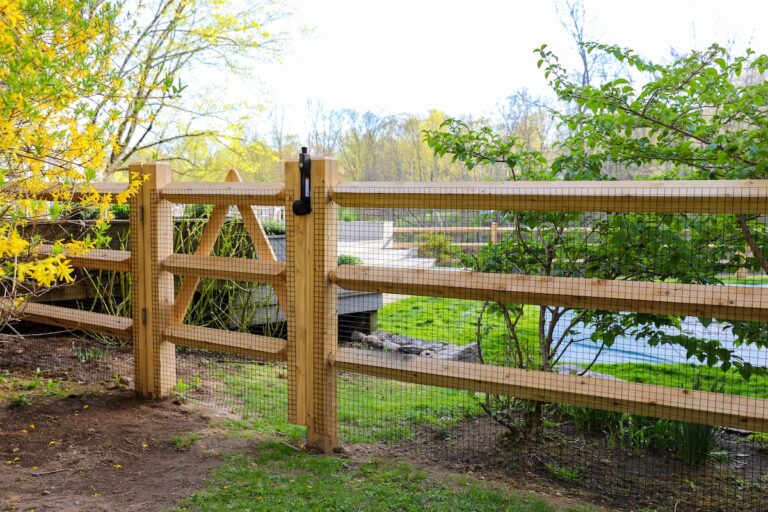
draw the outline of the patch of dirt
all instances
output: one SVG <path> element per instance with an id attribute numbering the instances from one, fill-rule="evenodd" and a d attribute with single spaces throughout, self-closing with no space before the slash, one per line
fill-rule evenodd
<path id="1" fill-rule="evenodd" d="M 110 349 L 108 357 L 81 362 L 77 350 L 102 347 L 98 343 L 65 337 L 40 339 L 0 339 L 1 370 L 11 370 L 15 379 L 45 378 L 66 380 L 69 398 L 35 398 L 31 406 L 12 410 L 0 404 L 0 510 L 124 511 L 161 509 L 202 488 L 211 471 L 221 463 L 219 453 L 246 449 L 253 441 L 229 440 L 209 428 L 209 415 L 222 416 L 222 386 L 214 370 L 227 370 L 212 354 L 179 352 L 177 359 L 177 377 L 192 385 L 186 393 L 191 400 L 212 406 L 208 409 L 135 399 L 129 390 L 115 389 L 116 376 L 133 376 L 133 355 L 128 347 Z M 545 439 L 537 446 L 512 437 L 503 427 L 485 417 L 464 421 L 451 429 L 423 428 L 409 441 L 383 445 L 345 445 L 345 452 L 357 462 L 376 457 L 391 457 L 405 461 L 429 473 L 451 482 L 457 474 L 482 479 L 504 490 L 533 491 L 554 505 L 566 507 L 589 502 L 610 511 L 768 511 L 765 498 L 768 487 L 768 453 L 734 433 L 721 434 L 717 448 L 726 454 L 694 468 L 669 454 L 639 453 L 608 447 L 605 437 L 584 436 L 566 422 L 546 429 Z M 206 436 L 187 451 L 178 451 L 171 445 L 172 436 L 188 432 L 205 432 Z M 233 396 L 226 403 L 236 406 Z"/>
<path id="2" fill-rule="evenodd" d="M 91 340 L 69 337 L 31 337 L 27 338 L 7 337 L 0 337 L 0 358 L 3 370 L 40 370 L 43 377 L 70 381 L 82 384 L 87 384 L 111 379 L 117 376 L 131 377 L 133 373 L 133 355 L 129 346 L 108 346 Z"/>
<path id="3" fill-rule="evenodd" d="M 155 402 L 138 399 L 129 391 L 94 391 L 17 409 L 0 408 L 0 483 L 0 510 L 115 511 L 133 511 L 162 509 L 202 488 L 211 471 L 221 463 L 220 453 L 244 448 L 244 441 L 227 439 L 208 429 L 209 419 L 197 410 L 163 401 Z M 186 451 L 176 450 L 170 440 L 177 434 L 207 431 L 205 437 Z"/>
<path id="4" fill-rule="evenodd" d="M 421 430 L 409 441 L 388 445 L 349 445 L 346 450 L 355 460 L 376 457 L 396 457 L 426 471 L 443 473 L 447 475 L 464 474 L 485 480 L 505 490 L 533 491 L 554 505 L 569 506 L 587 502 L 608 510 L 634 511 L 649 510 L 683 512 L 768 510 L 765 498 L 768 486 L 760 472 L 768 472 L 768 455 L 736 434 L 722 433 L 717 448 L 729 454 L 721 460 L 711 460 L 701 466 L 689 466 L 671 455 L 646 453 L 638 454 L 628 450 L 608 449 L 604 439 L 580 437 L 566 425 L 546 431 L 545 438 L 538 447 L 511 436 L 506 429 L 486 417 L 467 420 L 450 430 L 427 428 Z"/>

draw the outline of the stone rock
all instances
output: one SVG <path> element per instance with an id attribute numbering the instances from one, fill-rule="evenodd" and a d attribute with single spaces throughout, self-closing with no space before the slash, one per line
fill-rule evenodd
<path id="1" fill-rule="evenodd" d="M 381 347 L 386 351 L 394 352 L 398 352 L 401 346 L 388 340 L 387 340 L 382 343 Z"/>
<path id="2" fill-rule="evenodd" d="M 581 375 L 584 370 L 581 366 L 574 364 L 562 364 L 555 367 L 557 373 L 569 375 Z M 623 380 L 610 375 L 592 371 L 587 371 L 582 376 L 623 382 Z"/>
<path id="3" fill-rule="evenodd" d="M 478 351 L 476 342 L 468 345 L 458 346 L 452 346 L 435 353 L 434 358 L 436 359 L 469 362 L 477 362 L 478 358 Z"/>
<path id="4" fill-rule="evenodd" d="M 368 335 L 355 331 L 351 336 L 352 341 L 366 345 L 372 348 L 405 354 L 416 355 L 421 357 L 448 360 L 474 362 L 478 361 L 478 351 L 476 343 L 461 346 L 446 342 L 429 341 L 411 337 L 398 335 L 384 331 L 375 331 Z"/>
<path id="5" fill-rule="evenodd" d="M 366 344 L 372 346 L 376 348 L 383 348 L 383 341 L 377 337 L 372 335 L 368 335 L 363 337 L 361 341 Z"/>

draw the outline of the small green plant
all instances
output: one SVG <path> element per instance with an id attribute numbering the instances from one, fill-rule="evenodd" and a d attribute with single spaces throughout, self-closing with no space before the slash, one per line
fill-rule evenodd
<path id="1" fill-rule="evenodd" d="M 562 466 L 554 463 L 545 463 L 546 468 L 554 477 L 567 482 L 576 482 L 582 477 L 583 471 L 578 468 L 571 468 L 566 466 Z"/>
<path id="2" fill-rule="evenodd" d="M 92 347 L 78 346 L 76 349 L 76 354 L 78 362 L 83 363 L 94 361 L 103 361 L 107 359 L 109 350 L 106 348 Z"/>
<path id="3" fill-rule="evenodd" d="M 203 437 L 199 434 L 195 433 L 184 433 L 182 434 L 174 435 L 171 439 L 171 443 L 174 448 L 179 451 L 185 451 L 190 449 L 193 444 L 201 439 Z"/>
<path id="4" fill-rule="evenodd" d="M 715 427 L 708 425 L 695 424 L 682 422 L 678 425 L 679 446 L 679 452 L 685 462 L 690 465 L 699 465 L 705 463 L 715 446 Z"/>
<path id="5" fill-rule="evenodd" d="M 363 260 L 356 256 L 349 255 L 343 254 L 338 255 L 337 264 L 340 265 L 363 265 Z"/>
<path id="6" fill-rule="evenodd" d="M 212 205 L 206 204 L 192 204 L 186 206 L 184 210 L 184 217 L 190 219 L 203 219 L 209 217 L 213 209 Z"/>
<path id="7" fill-rule="evenodd" d="M 677 442 L 679 453 L 687 464 L 694 465 L 704 464 L 715 447 L 715 436 L 717 431 L 715 427 L 707 425 L 679 422 L 676 424 Z M 722 393 L 725 385 L 716 381 L 709 386 L 709 391 Z M 700 390 L 703 385 L 699 374 L 694 380 L 693 387 L 694 390 Z"/>
<path id="8" fill-rule="evenodd" d="M 9 403 L 10 408 L 22 408 L 28 406 L 31 402 L 31 397 L 29 393 L 18 393 L 10 398 Z"/>
<path id="9" fill-rule="evenodd" d="M 768 449 L 768 433 L 752 433 L 747 436 L 747 439 L 757 445 L 763 449 Z"/>
<path id="10" fill-rule="evenodd" d="M 284 235 L 286 232 L 285 224 L 280 222 L 267 220 L 262 222 L 263 228 L 266 234 L 271 236 L 278 235 Z"/>
<path id="11" fill-rule="evenodd" d="M 191 382 L 187 383 L 180 377 L 174 387 L 174 392 L 179 399 L 185 400 L 189 392 L 200 387 L 202 384 L 202 380 L 199 375 L 195 374 Z"/>
<path id="12" fill-rule="evenodd" d="M 354 209 L 347 208 L 341 208 L 339 214 L 339 219 L 343 222 L 352 222 L 358 220 L 358 216 Z"/>
<path id="13" fill-rule="evenodd" d="M 422 237 L 418 247 L 418 256 L 424 258 L 435 258 L 437 266 L 446 267 L 454 267 L 460 265 L 460 257 L 462 253 L 460 249 L 454 246 L 446 236 L 441 234 L 427 234 Z"/>
<path id="14" fill-rule="evenodd" d="M 113 204 L 110 206 L 110 210 L 114 219 L 119 220 L 130 220 L 130 205 L 126 203 L 127 204 Z"/>

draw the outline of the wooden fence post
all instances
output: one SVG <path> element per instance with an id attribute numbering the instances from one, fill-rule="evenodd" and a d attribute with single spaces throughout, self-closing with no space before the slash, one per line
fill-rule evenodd
<path id="1" fill-rule="evenodd" d="M 170 202 L 160 199 L 159 190 L 172 181 L 172 172 L 168 163 L 131 164 L 129 171 L 147 177 L 132 203 L 130 225 L 131 231 L 133 327 L 135 378 L 135 389 L 138 394 L 156 398 L 168 395 L 175 385 L 175 346 L 163 340 L 163 330 L 172 309 L 174 300 L 174 283 L 172 274 L 161 270 L 161 262 L 173 252 L 173 230 L 172 207 Z"/>
<path id="2" fill-rule="evenodd" d="M 307 243 L 311 243 L 306 234 L 309 228 L 309 216 L 297 217 L 292 214 L 292 202 L 298 198 L 300 189 L 299 166 L 298 161 L 285 161 L 285 215 L 286 237 L 286 278 L 287 298 L 284 310 L 288 329 L 287 366 L 289 422 L 306 426 L 306 402 L 307 354 L 310 348 L 307 329 L 308 305 L 303 299 L 307 293 L 308 280 L 306 276 L 310 265 L 308 258 Z M 296 299 L 302 296 L 302 300 Z"/>
<path id="3" fill-rule="evenodd" d="M 294 420 L 307 425 L 307 441 L 309 446 L 323 452 L 330 452 L 338 446 L 337 382 L 335 369 L 331 365 L 329 359 L 336 350 L 338 332 L 337 289 L 330 281 L 329 274 L 337 266 L 337 208 L 330 200 L 329 190 L 337 181 L 337 165 L 334 159 L 318 159 L 311 162 L 311 199 L 312 213 L 304 216 L 292 216 L 290 200 L 299 197 L 298 163 L 286 162 L 287 213 L 293 219 L 287 222 L 287 264 L 289 324 L 289 398 L 293 398 L 289 411 Z"/>
<path id="4" fill-rule="evenodd" d="M 498 223 L 494 221 L 491 225 L 491 232 L 490 230 L 491 238 L 490 236 L 492 244 L 493 243 L 497 243 L 498 241 L 498 237 L 499 233 L 498 228 Z"/>

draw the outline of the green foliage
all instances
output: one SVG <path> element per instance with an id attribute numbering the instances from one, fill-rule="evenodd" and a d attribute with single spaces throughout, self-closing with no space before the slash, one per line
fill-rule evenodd
<path id="1" fill-rule="evenodd" d="M 174 387 L 173 391 L 177 398 L 181 400 L 187 400 L 189 392 L 198 388 L 202 385 L 202 380 L 200 376 L 195 373 L 191 382 L 186 382 L 180 377 Z"/>
<path id="2" fill-rule="evenodd" d="M 107 359 L 109 351 L 109 349 L 105 347 L 104 348 L 98 347 L 88 347 L 83 345 L 76 347 L 76 356 L 79 363 L 86 363 L 94 361 L 103 361 Z"/>
<path id="3" fill-rule="evenodd" d="M 28 393 L 18 393 L 10 398 L 8 402 L 9 407 L 14 408 L 22 408 L 28 406 L 31 402 L 31 395 Z"/>
<path id="4" fill-rule="evenodd" d="M 341 439 L 345 442 L 360 443 L 395 442 L 411 437 L 418 427 L 448 428 L 465 418 L 481 414 L 475 400 L 466 392 L 442 388 L 427 387 L 343 373 L 339 378 L 338 392 L 340 431 Z M 230 422 L 230 427 L 237 433 L 250 432 L 271 435 L 279 435 L 293 441 L 298 441 L 306 435 L 305 428 L 288 423 L 287 414 L 287 385 L 284 368 L 276 365 L 251 366 L 233 364 L 217 373 L 217 377 L 223 380 L 226 392 L 243 402 L 244 408 L 243 419 Z"/>
<path id="5" fill-rule="evenodd" d="M 759 446 L 764 449 L 768 449 L 768 433 L 751 433 L 746 437 L 751 441 Z"/>
<path id="6" fill-rule="evenodd" d="M 421 236 L 418 248 L 418 257 L 423 258 L 435 258 L 437 266 L 446 267 L 454 267 L 459 265 L 462 252 L 460 249 L 453 245 L 450 239 L 444 235 L 440 234 L 427 234 Z"/>
<path id="7" fill-rule="evenodd" d="M 210 215 L 213 210 L 213 206 L 209 204 L 190 204 L 185 206 L 183 215 L 185 219 L 207 219 Z"/>
<path id="8" fill-rule="evenodd" d="M 398 334 L 434 341 L 447 341 L 459 345 L 469 344 L 477 341 L 477 318 L 486 306 L 483 302 L 464 300 L 414 296 L 385 305 L 378 313 L 378 324 L 381 329 Z M 484 361 L 488 363 L 502 365 L 506 364 L 510 356 L 507 351 L 508 343 L 508 335 L 503 316 L 499 309 L 484 312 L 482 327 Z M 517 325 L 525 358 L 536 361 L 538 357 L 538 348 L 534 341 L 537 335 L 538 309 L 533 306 L 526 306 L 526 314 Z"/>
<path id="9" fill-rule="evenodd" d="M 267 220 L 262 222 L 263 229 L 264 229 L 267 235 L 285 235 L 286 231 L 285 228 L 285 224 L 280 222 Z"/>
<path id="10" fill-rule="evenodd" d="M 572 406 L 560 406 L 561 412 L 572 419 L 575 427 L 583 433 L 605 435 L 610 447 L 630 450 L 640 453 L 651 451 L 662 453 L 672 453 L 680 455 L 687 464 L 696 465 L 705 463 L 715 446 L 716 427 L 685 422 L 664 420 L 647 417 Z M 716 382 L 708 387 L 709 391 L 723 392 L 724 387 Z M 698 375 L 693 378 L 693 389 L 698 390 L 702 388 L 701 380 Z"/>
<path id="11" fill-rule="evenodd" d="M 174 435 L 171 439 L 171 443 L 174 448 L 179 451 L 184 451 L 189 450 L 192 446 L 194 444 L 201 439 L 202 439 L 202 435 L 193 432 L 191 433 L 186 433 Z"/>
<path id="12" fill-rule="evenodd" d="M 646 61 L 630 50 L 588 42 L 584 47 L 588 52 L 603 52 L 625 66 L 625 72 L 643 75 L 639 88 L 623 76 L 597 86 L 573 81 L 546 45 L 537 49 L 539 64 L 559 98 L 577 108 L 556 114 L 567 135 L 558 144 L 557 157 L 549 163 L 542 153 L 527 150 L 520 139 L 497 134 L 490 128 L 447 119 L 438 130 L 425 131 L 425 139 L 438 156 L 451 155 L 471 169 L 479 165 L 506 166 L 513 180 L 611 180 L 605 169 L 608 164 L 628 166 L 662 166 L 665 178 L 741 179 L 766 177 L 768 157 L 768 121 L 763 106 L 768 98 L 768 83 L 763 78 L 768 65 L 768 56 L 751 52 L 729 59 L 724 48 L 714 45 L 704 52 L 693 52 L 666 65 Z M 476 256 L 464 256 L 462 264 L 476 271 L 621 280 L 666 281 L 719 285 L 719 276 L 743 268 L 768 272 L 764 249 L 768 244 L 768 226 L 755 216 L 737 215 L 575 214 L 570 212 L 503 212 L 505 223 L 513 227 L 515 235 L 481 249 Z M 592 342 L 599 345 L 598 355 L 622 335 L 641 340 L 651 346 L 676 345 L 686 350 L 687 357 L 728 372 L 733 367 L 746 379 L 758 371 L 718 340 L 692 336 L 682 331 L 680 318 L 674 316 L 574 310 L 574 321 L 559 327 L 557 321 L 572 308 L 541 307 L 538 343 L 542 358 L 537 362 L 526 360 L 517 327 L 527 311 L 519 304 L 494 304 L 506 318 L 512 366 L 549 371 L 586 325 Z M 723 325 L 736 337 L 735 345 L 767 346 L 768 323 L 728 322 Z M 527 426 L 535 430 L 541 412 L 538 405 Z M 511 405 L 501 398 L 495 409 Z M 704 318 L 701 323 L 708 324 L 714 319 Z"/>
<path id="13" fill-rule="evenodd" d="M 110 205 L 110 210 L 112 214 L 114 219 L 119 220 L 130 220 L 130 205 L 126 203 L 127 204 L 114 204 Z"/>
<path id="14" fill-rule="evenodd" d="M 364 262 L 361 258 L 352 255 L 340 254 L 337 259 L 337 265 L 360 265 Z"/>
<path id="15" fill-rule="evenodd" d="M 357 212 L 353 208 L 349 208 L 341 207 L 339 210 L 339 216 L 338 214 L 339 219 L 343 222 L 352 222 L 358 220 Z"/>
<path id="16" fill-rule="evenodd" d="M 546 468 L 554 477 L 567 482 L 577 482 L 583 477 L 583 471 L 582 469 L 563 466 L 552 463 L 545 463 Z"/>
<path id="17" fill-rule="evenodd" d="M 281 443 L 272 441 L 258 444 L 252 456 L 236 455 L 217 470 L 205 491 L 196 493 L 183 503 L 181 510 L 209 511 L 227 509 L 262 511 L 282 510 L 389 511 L 420 510 L 427 511 L 491 511 L 504 510 L 518 512 L 555 512 L 555 508 L 540 500 L 529 496 L 520 496 L 491 488 L 482 482 L 467 478 L 460 482 L 444 482 L 402 463 L 387 459 L 373 459 L 360 464 L 341 457 L 317 457 Z"/>
<path id="18" fill-rule="evenodd" d="M 683 459 L 687 464 L 694 465 L 704 464 L 715 447 L 715 434 L 716 430 L 713 426 L 683 422 L 677 424 L 677 435 L 679 443 L 679 452 Z"/>

